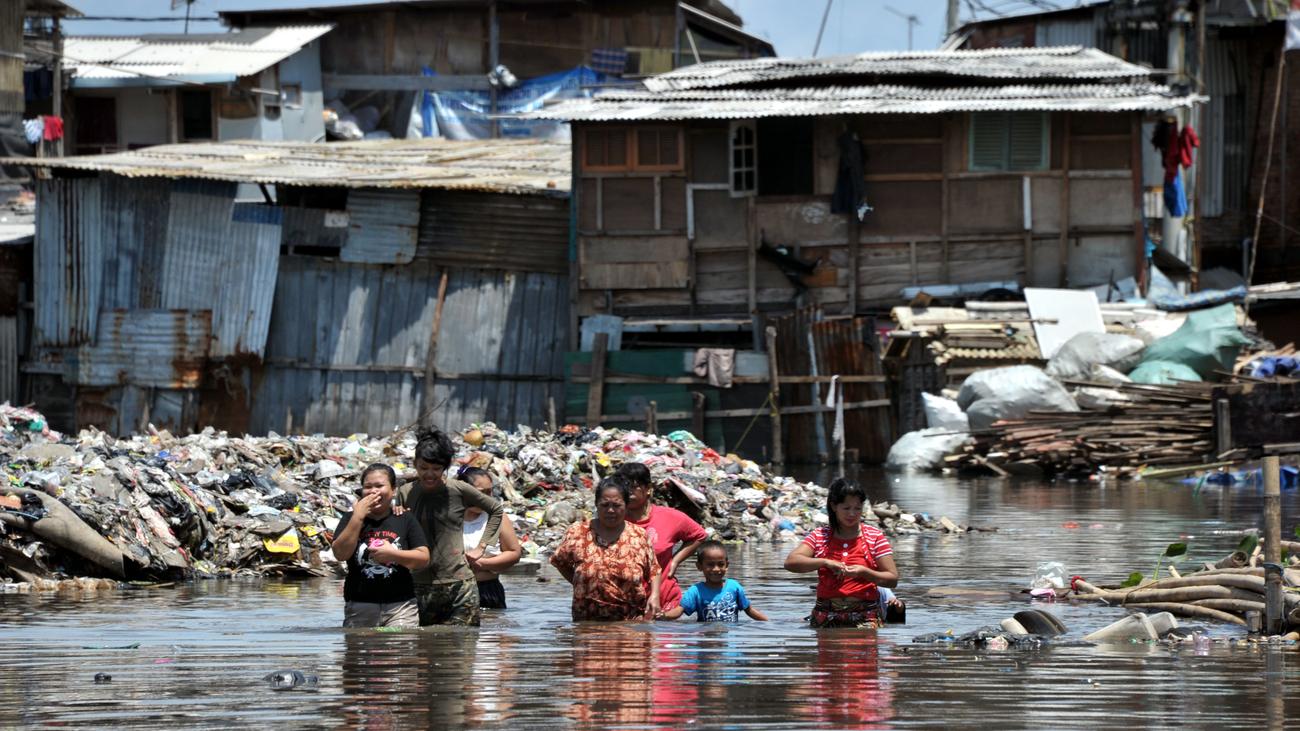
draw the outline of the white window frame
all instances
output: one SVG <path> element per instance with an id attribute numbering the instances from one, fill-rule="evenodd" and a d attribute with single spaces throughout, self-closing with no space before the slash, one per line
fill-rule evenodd
<path id="1" fill-rule="evenodd" d="M 757 126 L 755 120 L 739 120 L 730 122 L 728 133 L 728 165 L 729 169 L 728 182 L 731 197 L 736 198 L 756 196 L 759 187 L 757 163 Z M 753 164 L 749 166 L 736 166 L 736 151 L 751 150 Z M 752 175 L 753 185 L 750 189 L 736 187 L 737 173 L 748 173 Z M 750 142 L 746 145 L 736 145 L 736 135 L 739 129 L 748 129 L 750 136 Z"/>

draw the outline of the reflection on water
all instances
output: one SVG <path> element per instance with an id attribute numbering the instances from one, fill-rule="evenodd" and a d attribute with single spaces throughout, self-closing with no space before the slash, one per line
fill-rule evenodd
<path id="1" fill-rule="evenodd" d="M 482 630 L 439 628 L 415 632 L 342 631 L 341 582 L 324 580 L 295 583 L 205 583 L 96 597 L 0 596 L 0 728 L 79 724 L 98 727 L 255 726 L 391 729 L 417 727 L 514 728 L 791 728 L 1135 726 L 1281 729 L 1300 716 L 1300 652 L 1241 645 L 1052 647 L 1033 652 L 978 652 L 909 643 L 917 634 L 989 625 L 1025 606 L 1015 593 L 1042 560 L 1058 560 L 1095 581 L 1111 581 L 1151 567 L 1168 542 L 1185 539 L 1195 559 L 1217 559 L 1233 548 L 1261 512 L 1258 488 L 1201 490 L 1179 485 L 1098 485 L 907 478 L 862 474 L 871 496 L 974 524 L 1000 527 L 997 533 L 909 536 L 894 540 L 910 625 L 874 631 L 811 631 L 802 622 L 812 603 L 814 577 L 789 575 L 779 567 L 789 546 L 752 547 L 735 552 L 731 572 L 773 621 L 722 626 L 692 622 L 577 626 L 568 619 L 568 587 L 553 575 L 507 578 L 511 610 L 487 614 Z M 1077 637 L 1121 616 L 1118 610 L 1064 603 L 1053 608 Z M 321 676 L 314 692 L 273 691 L 261 677 L 284 668 Z M 1284 494 L 1284 525 L 1300 523 L 1300 499 L 1294 491 Z M 110 685 L 93 684 L 96 671 L 113 675 Z M 684 581 L 697 581 L 693 565 L 682 568 Z"/>

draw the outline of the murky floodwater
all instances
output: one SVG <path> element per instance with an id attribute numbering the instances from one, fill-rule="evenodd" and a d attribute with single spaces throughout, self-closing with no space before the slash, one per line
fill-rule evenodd
<path id="1" fill-rule="evenodd" d="M 80 724 L 95 727 L 325 727 L 698 728 L 1043 727 L 1292 728 L 1300 717 L 1300 652 L 1220 645 L 1200 650 L 1131 645 L 1100 648 L 1062 646 L 1030 652 L 982 652 L 911 644 L 917 634 L 991 624 L 1026 605 L 996 591 L 1025 585 L 1040 560 L 1058 560 L 1094 581 L 1114 581 L 1135 569 L 1149 572 L 1167 543 L 1185 538 L 1195 559 L 1220 558 L 1241 540 L 1229 532 L 1256 526 L 1262 501 L 1258 488 L 1193 488 L 1175 483 L 1111 486 L 886 477 L 874 472 L 863 477 L 873 496 L 1001 531 L 960 537 L 929 535 L 894 540 L 910 624 L 878 631 L 814 632 L 801 622 L 812 600 L 812 577 L 789 575 L 779 567 L 789 546 L 748 548 L 733 557 L 732 573 L 773 621 L 729 626 L 675 623 L 575 626 L 568 617 L 568 587 L 554 575 L 506 578 L 511 610 L 488 614 L 480 631 L 441 629 L 405 633 L 343 632 L 341 582 L 207 583 L 81 599 L 0 595 L 0 728 Z M 1123 615 L 1121 610 L 1063 603 L 1053 608 L 1077 637 Z M 272 691 L 261 677 L 283 667 L 321 676 L 316 692 Z M 993 589 L 989 598 L 953 600 L 925 595 L 939 585 Z M 1300 494 L 1284 493 L 1284 526 L 1300 524 Z M 112 674 L 112 684 L 93 684 L 97 671 Z"/>

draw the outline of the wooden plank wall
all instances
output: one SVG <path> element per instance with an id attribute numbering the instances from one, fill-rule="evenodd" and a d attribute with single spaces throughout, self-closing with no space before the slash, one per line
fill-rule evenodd
<path id="1" fill-rule="evenodd" d="M 703 121 L 686 126 L 686 174 L 580 173 L 577 187 L 579 258 L 578 314 L 751 315 L 751 296 L 758 311 L 777 312 L 821 304 L 829 314 L 878 310 L 898 302 L 900 289 L 917 284 L 1011 281 L 1030 286 L 1089 286 L 1138 274 L 1132 193 L 1133 115 L 1076 113 L 1051 117 L 1050 170 L 990 174 L 967 170 L 968 117 L 961 115 L 875 115 L 817 120 L 813 195 L 733 198 L 727 189 L 727 125 Z M 856 228 L 846 216 L 829 211 L 838 163 L 837 137 L 846 129 L 858 133 L 867 153 L 867 199 L 873 209 Z M 803 280 L 810 290 L 796 303 L 796 289 L 775 265 L 751 253 L 761 240 L 789 247 L 817 270 Z M 1030 197 L 1030 229 L 1025 230 L 1025 185 Z M 1065 160 L 1070 160 L 1068 190 L 1063 190 Z M 759 154 L 772 154 L 760 139 Z M 605 274 L 615 262 L 621 273 Z"/>

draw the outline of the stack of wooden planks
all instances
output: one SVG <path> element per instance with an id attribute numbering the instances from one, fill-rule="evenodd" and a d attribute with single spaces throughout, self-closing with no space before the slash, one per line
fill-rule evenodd
<path id="1" fill-rule="evenodd" d="M 987 430 L 976 431 L 961 453 L 946 457 L 946 466 L 959 469 L 986 470 L 1002 475 L 1034 467 L 1050 474 L 1103 472 L 1129 478 L 1144 466 L 1190 464 L 1207 461 L 1214 449 L 1214 426 L 1211 391 L 1213 383 L 1182 383 L 1177 385 L 1107 384 L 1067 381 L 1066 385 L 1118 390 L 1128 400 L 1105 409 L 1074 412 L 1034 412 L 1023 418 L 999 421 Z"/>

